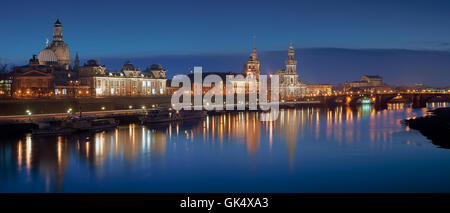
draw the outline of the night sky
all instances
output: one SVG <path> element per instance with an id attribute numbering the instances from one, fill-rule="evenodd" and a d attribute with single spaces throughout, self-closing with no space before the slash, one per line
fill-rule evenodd
<path id="1" fill-rule="evenodd" d="M 316 1 L 207 1 L 61 1 L 16 1 L 1 2 L 0 23 L 1 30 L 0 49 L 0 60 L 19 65 L 25 64 L 32 54 L 38 54 L 44 47 L 46 38 L 52 39 L 52 25 L 58 17 L 64 26 L 64 40 L 68 43 L 73 57 L 77 51 L 82 59 L 98 58 L 111 69 L 119 69 L 124 60 L 130 60 L 139 66 L 147 66 L 153 63 L 159 63 L 169 70 L 169 76 L 178 73 L 185 73 L 194 66 L 198 65 L 209 71 L 231 71 L 240 72 L 252 45 L 252 37 L 256 35 L 256 46 L 261 55 L 263 74 L 282 69 L 290 39 L 297 50 L 300 78 L 308 83 L 335 83 L 356 80 L 363 74 L 378 74 L 384 77 L 386 82 L 393 84 L 405 84 L 424 83 L 437 86 L 450 86 L 450 1 L 387 1 L 383 0 L 371 1 L 322 0 Z"/>

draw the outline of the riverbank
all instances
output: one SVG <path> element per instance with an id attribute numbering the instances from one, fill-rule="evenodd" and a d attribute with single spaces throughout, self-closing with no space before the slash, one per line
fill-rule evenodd
<path id="1" fill-rule="evenodd" d="M 28 111 L 34 114 L 66 113 L 70 109 L 75 112 L 82 110 L 82 112 L 108 110 L 120 110 L 148 108 L 152 107 L 153 105 L 158 106 L 168 106 L 170 103 L 170 96 L 154 96 L 150 97 L 115 97 L 93 98 L 59 99 L 41 99 L 19 100 L 0 100 L 0 116 L 17 115 L 24 115 Z"/>
<path id="2" fill-rule="evenodd" d="M 412 129 L 418 130 L 435 144 L 441 147 L 446 148 L 450 148 L 450 107 L 445 108 L 441 108 L 430 110 L 430 114 L 422 117 L 416 118 L 406 119 L 405 123 Z"/>

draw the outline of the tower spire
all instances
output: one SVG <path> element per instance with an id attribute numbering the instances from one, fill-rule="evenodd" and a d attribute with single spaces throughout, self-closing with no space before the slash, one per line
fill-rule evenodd
<path id="1" fill-rule="evenodd" d="M 75 61 L 74 62 L 75 68 L 78 68 L 80 64 L 79 55 L 78 57 L 78 52 L 77 52 L 75 57 Z"/>
<path id="2" fill-rule="evenodd" d="M 294 58 L 295 52 L 292 44 L 292 40 L 291 39 L 288 53 L 288 59 L 290 60 L 294 60 Z"/>
<path id="3" fill-rule="evenodd" d="M 254 34 L 253 37 L 253 47 L 251 57 L 253 60 L 257 60 L 257 54 L 255 41 L 256 39 L 255 40 L 256 36 Z"/>

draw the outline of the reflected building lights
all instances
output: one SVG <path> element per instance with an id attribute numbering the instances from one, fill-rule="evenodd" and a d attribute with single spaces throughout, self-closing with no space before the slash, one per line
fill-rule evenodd
<path id="1" fill-rule="evenodd" d="M 22 163 L 23 155 L 22 157 L 23 152 L 22 147 L 22 140 L 19 140 L 17 149 L 17 154 L 18 168 L 19 172 L 21 171 L 22 167 Z"/>
<path id="2" fill-rule="evenodd" d="M 57 157 L 58 165 L 61 165 L 62 157 L 62 136 L 58 136 L 57 147 Z"/>
<path id="3" fill-rule="evenodd" d="M 244 155 L 257 160 L 264 157 L 267 152 L 285 155 L 276 160 L 284 160 L 285 166 L 289 165 L 290 169 L 295 169 L 294 164 L 301 164 L 302 154 L 313 146 L 324 146 L 317 141 L 331 141 L 333 146 L 339 145 L 351 149 L 365 144 L 359 142 L 370 142 L 366 148 L 383 149 L 392 149 L 397 132 L 393 130 L 385 130 L 384 127 L 393 127 L 406 132 L 411 131 L 408 126 L 400 127 L 400 116 L 418 116 L 427 112 L 426 108 L 420 110 L 394 106 L 386 110 L 377 110 L 371 105 L 361 105 L 355 108 L 345 107 L 326 108 L 280 109 L 279 119 L 272 121 L 259 121 L 269 113 L 259 112 L 233 112 L 217 115 L 208 115 L 204 120 L 191 123 L 187 122 L 172 124 L 162 127 L 143 126 L 134 124 L 121 126 L 111 131 L 100 132 L 82 136 L 74 135 L 53 137 L 50 144 L 40 143 L 39 139 L 28 134 L 25 139 L 19 140 L 12 146 L 13 160 L 17 160 L 17 171 L 25 171 L 24 166 L 31 175 L 36 169 L 43 173 L 41 181 L 46 181 L 45 186 L 49 187 L 54 180 L 52 175 L 58 176 L 63 181 L 64 168 L 82 163 L 99 168 L 107 168 L 114 167 L 113 163 L 117 163 L 121 166 L 138 162 L 144 164 L 158 165 L 166 154 L 178 154 L 179 150 L 200 151 L 228 151 L 235 148 L 243 150 Z M 179 137 L 171 133 L 174 126 Z M 175 146 L 181 146 L 177 151 Z M 78 155 L 76 157 L 70 156 L 72 154 Z M 219 141 L 221 146 L 216 146 Z M 170 152 L 166 153 L 168 147 Z M 73 160 L 77 163 L 69 162 Z M 30 175 L 30 179 L 35 178 Z"/>
<path id="4" fill-rule="evenodd" d="M 30 172 L 31 168 L 32 151 L 32 143 L 31 134 L 27 134 L 26 139 L 26 168 L 28 173 Z"/>

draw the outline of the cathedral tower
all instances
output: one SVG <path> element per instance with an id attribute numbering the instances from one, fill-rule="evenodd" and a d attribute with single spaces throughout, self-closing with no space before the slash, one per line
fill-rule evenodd
<path id="1" fill-rule="evenodd" d="M 288 58 L 285 63 L 286 67 L 286 73 L 289 73 L 296 74 L 296 69 L 297 61 L 295 59 L 295 52 L 293 46 L 291 41 L 288 53 Z"/>
<path id="2" fill-rule="evenodd" d="M 242 72 L 245 76 L 249 75 L 253 75 L 254 76 L 259 80 L 260 72 L 260 61 L 258 60 L 256 48 L 254 43 L 254 45 L 253 50 L 249 58 L 247 63 L 244 66 L 244 68 Z"/>

